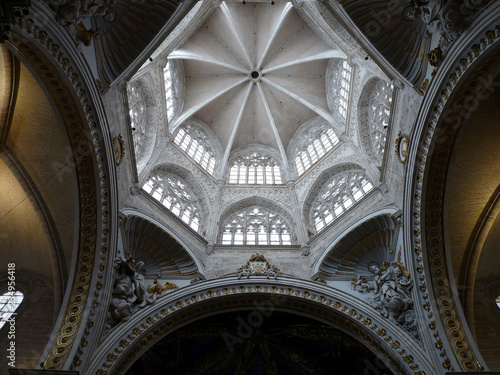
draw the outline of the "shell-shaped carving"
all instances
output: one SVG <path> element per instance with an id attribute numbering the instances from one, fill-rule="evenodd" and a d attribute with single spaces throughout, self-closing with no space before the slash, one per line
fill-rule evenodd
<path id="1" fill-rule="evenodd" d="M 333 278 L 337 277 L 342 278 L 351 278 L 355 275 L 368 276 L 373 276 L 367 267 L 370 263 L 375 262 L 382 266 L 383 263 L 391 260 L 394 256 L 396 243 L 398 235 L 399 226 L 394 218 L 388 215 L 381 215 L 369 220 L 357 227 L 346 235 L 338 242 L 335 244 L 322 261 L 319 271 L 322 278 Z"/>
<path id="2" fill-rule="evenodd" d="M 132 215 L 127 217 L 125 224 L 125 232 L 126 252 L 130 253 L 136 261 L 142 260 L 145 264 L 146 272 L 146 276 L 153 276 L 156 278 L 163 276 L 188 276 L 191 278 L 199 272 L 198 268 L 193 258 L 183 246 L 174 238 L 162 229 L 142 217 Z"/>

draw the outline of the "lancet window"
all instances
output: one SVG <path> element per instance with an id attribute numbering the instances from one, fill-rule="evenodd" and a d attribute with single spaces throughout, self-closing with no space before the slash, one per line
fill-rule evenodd
<path id="1" fill-rule="evenodd" d="M 349 95 L 350 90 L 351 86 L 352 68 L 345 59 L 341 64 L 339 63 L 337 70 L 334 74 L 332 83 L 333 91 L 335 98 L 335 104 L 337 108 L 340 115 L 345 119 L 347 118 Z"/>
<path id="2" fill-rule="evenodd" d="M 141 93 L 140 89 L 134 85 L 129 85 L 127 88 L 127 92 L 129 107 L 130 124 L 131 124 L 133 139 L 134 147 L 136 158 L 140 158 L 139 157 L 144 149 L 144 144 L 146 133 L 145 113 L 146 109 L 146 105 Z"/>
<path id="3" fill-rule="evenodd" d="M 178 145 L 197 163 L 210 174 L 213 175 L 215 167 L 215 160 L 214 153 L 211 147 L 208 139 L 200 130 L 187 125 L 180 128 L 173 142 Z"/>
<path id="4" fill-rule="evenodd" d="M 351 208 L 354 204 L 362 199 L 367 193 L 371 191 L 374 187 L 370 180 L 361 171 L 348 171 L 334 175 L 323 187 L 312 205 L 311 216 L 312 222 L 318 232 L 322 230 Z"/>
<path id="5" fill-rule="evenodd" d="M 375 87 L 368 106 L 368 116 L 369 120 L 372 145 L 373 149 L 379 156 L 383 155 L 386 141 L 387 130 L 389 123 L 392 98 L 393 85 L 387 82 L 379 81 Z"/>
<path id="6" fill-rule="evenodd" d="M 255 152 L 248 155 L 235 158 L 230 162 L 229 183 L 232 184 L 281 184 L 282 182 L 281 169 L 279 164 L 275 161 L 273 157 L 267 156 Z"/>
<path id="7" fill-rule="evenodd" d="M 291 235 L 290 226 L 283 216 L 266 208 L 257 206 L 253 206 L 240 211 L 228 217 L 223 224 L 222 241 L 222 245 L 291 245 Z"/>
<path id="8" fill-rule="evenodd" d="M 173 80 L 171 66 L 168 60 L 164 70 L 164 75 L 165 91 L 166 103 L 167 117 L 170 122 L 174 112 L 174 97 Z"/>
<path id="9" fill-rule="evenodd" d="M 339 139 L 335 133 L 331 128 L 323 127 L 317 127 L 306 136 L 305 136 L 298 146 L 298 148 L 295 159 L 295 163 L 298 175 L 301 175 L 313 165 L 326 155 L 333 147 L 339 143 Z"/>
<path id="10" fill-rule="evenodd" d="M 143 186 L 143 189 L 161 204 L 177 216 L 190 227 L 197 232 L 200 226 L 200 207 L 196 197 L 183 179 L 173 174 L 160 171 L 153 173 Z"/>

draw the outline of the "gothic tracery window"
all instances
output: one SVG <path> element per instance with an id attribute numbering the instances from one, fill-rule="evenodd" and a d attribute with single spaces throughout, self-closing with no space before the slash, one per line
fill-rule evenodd
<path id="1" fill-rule="evenodd" d="M 146 133 L 146 124 L 145 117 L 146 105 L 139 88 L 134 85 L 129 85 L 127 88 L 127 92 L 129 107 L 130 125 L 131 123 L 134 147 L 136 158 L 139 158 L 143 151 L 144 150 Z"/>
<path id="2" fill-rule="evenodd" d="M 295 160 L 296 169 L 299 176 L 301 175 L 330 151 L 333 147 L 339 143 L 339 139 L 333 130 L 325 126 L 314 129 L 305 136 L 302 139 L 297 148 Z"/>
<path id="3" fill-rule="evenodd" d="M 164 74 L 165 92 L 166 102 L 167 116 L 169 122 L 171 120 L 174 113 L 174 97 L 173 80 L 171 66 L 168 60 L 164 70 Z"/>
<path id="4" fill-rule="evenodd" d="M 197 163 L 210 174 L 213 175 L 215 167 L 215 160 L 214 153 L 211 147 L 208 138 L 199 130 L 188 125 L 180 128 L 173 142 L 178 145 Z"/>
<path id="5" fill-rule="evenodd" d="M 13 292 L 7 292 L 0 296 L 0 330 L 6 322 L 10 318 L 21 303 L 24 297 L 23 293 L 19 291 Z"/>
<path id="6" fill-rule="evenodd" d="M 291 234 L 290 227 L 287 221 L 279 214 L 263 207 L 253 206 L 240 211 L 228 217 L 223 224 L 222 241 L 222 245 L 291 245 Z"/>
<path id="7" fill-rule="evenodd" d="M 361 171 L 348 171 L 334 175 L 323 187 L 313 203 L 311 213 L 311 218 L 317 232 L 322 230 L 352 207 L 354 203 L 359 201 L 369 192 L 373 189 L 373 185 L 367 177 Z"/>
<path id="8" fill-rule="evenodd" d="M 372 145 L 372 146 L 376 154 L 380 156 L 383 155 L 385 147 L 387 130 L 389 123 L 393 86 L 387 82 L 379 81 L 373 91 L 368 107 L 368 115 Z"/>
<path id="9" fill-rule="evenodd" d="M 153 173 L 143 186 L 144 190 L 194 230 L 198 232 L 200 225 L 200 207 L 196 197 L 183 179 L 173 174 L 160 171 Z"/>
<path id="10" fill-rule="evenodd" d="M 234 159 L 230 162 L 229 183 L 232 184 L 282 184 L 281 170 L 280 165 L 271 157 L 254 152 L 248 155 L 239 157 Z"/>
<path id="11" fill-rule="evenodd" d="M 345 120 L 347 117 L 348 107 L 349 95 L 351 84 L 352 68 L 345 59 L 333 75 L 333 85 L 336 109 Z"/>

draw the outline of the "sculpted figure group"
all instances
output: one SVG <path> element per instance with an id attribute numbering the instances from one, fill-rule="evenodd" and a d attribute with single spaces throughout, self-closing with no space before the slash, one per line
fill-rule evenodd
<path id="1" fill-rule="evenodd" d="M 427 24 L 427 30 L 432 34 L 436 33 L 442 36 L 441 45 L 442 49 L 446 50 L 450 43 L 458 37 L 464 30 L 475 13 L 489 2 L 489 0 L 413 0 L 413 5 L 404 9 L 403 16 L 406 20 L 414 20 L 419 18 Z"/>
<path id="2" fill-rule="evenodd" d="M 115 273 L 115 278 L 112 291 L 112 298 L 108 312 L 106 328 L 108 329 L 123 321 L 127 321 L 131 316 L 134 311 L 148 304 L 153 304 L 157 298 L 157 293 L 148 294 L 144 281 L 144 276 L 145 270 L 143 261 L 135 262 L 130 255 L 126 258 L 120 256 L 116 257 L 114 265 Z"/>
<path id="3" fill-rule="evenodd" d="M 90 17 L 101 17 L 105 20 L 111 22 L 116 18 L 116 14 L 113 8 L 116 0 L 49 0 L 50 4 L 57 7 L 58 18 L 60 23 L 65 26 L 77 24 L 84 19 Z"/>
<path id="4" fill-rule="evenodd" d="M 381 267 L 375 262 L 370 263 L 368 268 L 373 274 L 373 287 L 371 287 L 365 278 L 359 276 L 352 281 L 351 286 L 356 291 L 363 293 L 373 292 L 370 302 L 373 307 L 380 312 L 380 314 L 391 321 L 400 325 L 416 338 L 418 338 L 417 322 L 413 308 L 413 301 L 411 297 L 411 291 L 413 284 L 409 274 L 399 260 L 385 264 Z"/>

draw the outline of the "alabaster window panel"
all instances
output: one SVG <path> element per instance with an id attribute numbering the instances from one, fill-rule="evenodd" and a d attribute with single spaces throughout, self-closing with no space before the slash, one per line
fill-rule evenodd
<path id="1" fill-rule="evenodd" d="M 133 138 L 134 148 L 136 159 L 139 160 L 144 152 L 146 133 L 146 104 L 139 86 L 132 84 L 127 86 L 127 92 L 129 107 L 129 115 Z"/>
<path id="2" fill-rule="evenodd" d="M 297 146 L 295 162 L 297 173 L 300 176 L 320 160 L 339 143 L 339 139 L 331 127 L 325 125 L 314 128 L 302 136 Z"/>
<path id="3" fill-rule="evenodd" d="M 201 130 L 198 129 L 189 125 L 185 125 L 180 128 L 174 140 L 174 143 L 187 153 L 191 159 L 192 159 L 211 175 L 214 174 L 216 163 L 213 148 L 210 141 Z"/>
<path id="4" fill-rule="evenodd" d="M 352 72 L 352 68 L 346 60 L 342 60 L 338 62 L 332 78 L 332 85 L 334 100 L 334 105 L 336 109 L 343 119 L 347 118 L 349 98 L 349 94 L 351 87 Z"/>
<path id="5" fill-rule="evenodd" d="M 385 149 L 387 130 L 389 126 L 390 114 L 392 99 L 393 85 L 387 82 L 382 81 L 378 81 L 373 91 L 368 107 L 368 115 L 370 130 L 371 141 L 373 150 L 377 156 L 381 159 Z"/>
<path id="6" fill-rule="evenodd" d="M 264 155 L 256 152 L 232 159 L 229 164 L 229 184 L 248 184 L 252 185 L 256 184 L 261 185 L 268 184 L 282 184 L 282 175 L 279 163 L 272 157 Z"/>
<path id="7" fill-rule="evenodd" d="M 21 303 L 24 297 L 23 293 L 19 291 L 13 292 L 7 292 L 0 296 L 0 330 L 4 326 L 6 322 L 15 312 Z"/>
<path id="8" fill-rule="evenodd" d="M 173 75 L 170 61 L 168 61 L 163 71 L 164 75 L 165 93 L 166 104 L 167 116 L 169 122 L 172 118 L 174 113 L 175 106 L 174 95 L 174 90 Z"/>
<path id="9" fill-rule="evenodd" d="M 291 245 L 291 233 L 290 226 L 286 219 L 278 213 L 264 207 L 256 206 L 252 206 L 239 211 L 229 216 L 224 222 L 222 227 L 223 229 L 221 237 L 223 245 Z"/>
<path id="10" fill-rule="evenodd" d="M 347 211 L 352 208 L 355 203 L 363 199 L 374 187 L 372 183 L 362 171 L 347 171 L 335 175 L 325 184 L 314 201 L 311 211 L 311 220 L 317 232 L 319 232 L 335 221 Z"/>
<path id="11" fill-rule="evenodd" d="M 143 189 L 161 204 L 178 217 L 185 223 L 194 230 L 198 232 L 200 227 L 200 205 L 192 191 L 183 179 L 171 173 L 160 171 L 155 171 L 149 178 L 143 186 Z"/>

